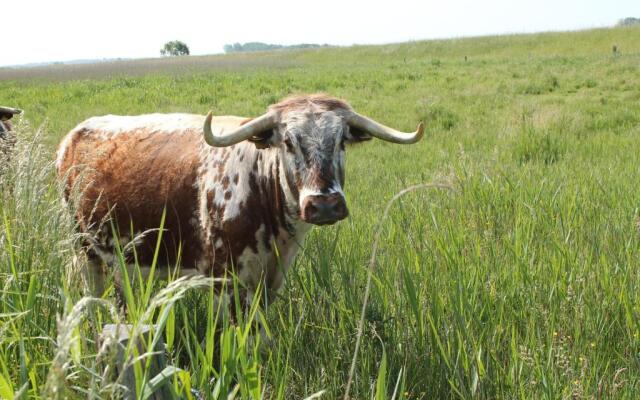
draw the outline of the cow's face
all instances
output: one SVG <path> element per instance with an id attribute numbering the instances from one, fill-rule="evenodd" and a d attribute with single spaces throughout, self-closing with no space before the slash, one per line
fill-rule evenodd
<path id="1" fill-rule="evenodd" d="M 290 112 L 282 116 L 276 129 L 278 136 L 283 139 L 280 148 L 289 186 L 296 187 L 292 192 L 298 194 L 299 215 L 302 220 L 309 223 L 319 225 L 331 224 L 348 217 L 348 209 L 343 191 L 345 180 L 345 144 L 370 138 L 369 136 L 352 132 L 339 111 L 316 112 L 305 110 Z"/>
<path id="2" fill-rule="evenodd" d="M 421 122 L 415 132 L 407 133 L 396 131 L 354 111 L 346 102 L 321 94 L 304 96 L 294 96 L 271 106 L 266 114 L 248 121 L 231 132 L 214 132 L 212 125 L 212 112 L 206 117 L 203 128 L 205 142 L 211 146 L 218 147 L 229 146 L 244 140 L 252 141 L 257 148 L 275 150 L 279 152 L 289 193 L 289 204 L 296 203 L 300 219 L 306 222 L 319 225 L 331 224 L 347 217 L 348 211 L 343 191 L 345 177 L 344 168 L 345 144 L 367 140 L 373 137 L 389 142 L 403 144 L 415 143 L 423 137 L 424 127 Z"/>

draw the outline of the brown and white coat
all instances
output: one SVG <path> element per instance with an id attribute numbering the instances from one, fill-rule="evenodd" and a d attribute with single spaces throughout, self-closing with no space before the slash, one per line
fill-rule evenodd
<path id="1" fill-rule="evenodd" d="M 59 177 L 64 180 L 67 200 L 78 192 L 76 217 L 81 230 L 92 235 L 89 255 L 108 264 L 113 262 L 115 241 L 112 226 L 119 230 L 120 244 L 128 249 L 129 262 L 135 257 L 140 265 L 150 265 L 154 253 L 162 214 L 166 212 L 159 263 L 166 266 L 175 266 L 220 278 L 232 270 L 250 290 L 263 281 L 268 289 L 277 289 L 312 225 L 332 224 L 348 215 L 344 192 L 344 143 L 369 140 L 372 136 L 399 143 L 413 143 L 422 137 L 422 124 L 414 134 L 402 134 L 357 114 L 343 101 L 323 95 L 291 97 L 270 107 L 266 115 L 255 119 L 239 117 L 216 117 L 185 114 L 153 114 L 138 116 L 113 116 L 93 117 L 81 123 L 64 138 L 58 149 L 56 165 Z"/>

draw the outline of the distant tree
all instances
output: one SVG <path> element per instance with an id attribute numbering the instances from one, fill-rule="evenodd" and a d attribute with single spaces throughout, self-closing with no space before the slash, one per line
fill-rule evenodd
<path id="1" fill-rule="evenodd" d="M 617 26 L 623 26 L 640 25 L 640 18 L 637 18 L 630 17 L 622 19 L 617 23 Z"/>
<path id="2" fill-rule="evenodd" d="M 188 46 L 183 42 L 176 40 L 165 43 L 164 47 L 160 50 L 161 56 L 178 56 L 189 55 L 190 53 Z"/>

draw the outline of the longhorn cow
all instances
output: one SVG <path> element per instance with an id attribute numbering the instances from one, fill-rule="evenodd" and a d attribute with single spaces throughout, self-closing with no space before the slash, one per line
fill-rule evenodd
<path id="1" fill-rule="evenodd" d="M 320 94 L 288 98 L 269 107 L 265 114 L 256 118 L 182 114 L 153 114 L 137 116 L 102 116 L 88 119 L 69 132 L 59 145 L 56 164 L 58 175 L 65 185 L 65 197 L 68 201 L 74 188 L 78 189 L 76 217 L 80 230 L 93 237 L 87 253 L 93 268 L 113 263 L 116 242 L 112 227 L 120 229 L 119 242 L 136 248 L 127 254 L 141 265 L 149 265 L 153 259 L 162 213 L 166 213 L 158 262 L 165 266 L 180 265 L 182 271 L 191 271 L 220 278 L 232 270 L 250 293 L 262 281 L 267 289 L 278 289 L 283 281 L 283 274 L 291 263 L 311 226 L 332 224 L 347 217 L 348 210 L 343 191 L 345 180 L 345 144 L 376 138 L 394 143 L 407 144 L 418 142 L 423 135 L 423 123 L 413 133 L 402 133 L 357 113 L 344 101 Z"/>

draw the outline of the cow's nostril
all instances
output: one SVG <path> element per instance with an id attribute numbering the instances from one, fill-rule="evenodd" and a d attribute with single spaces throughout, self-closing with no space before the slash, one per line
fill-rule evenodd
<path id="1" fill-rule="evenodd" d="M 315 214 L 318 210 L 318 208 L 313 204 L 308 204 L 306 208 L 306 210 L 307 214 L 311 215 Z"/>

